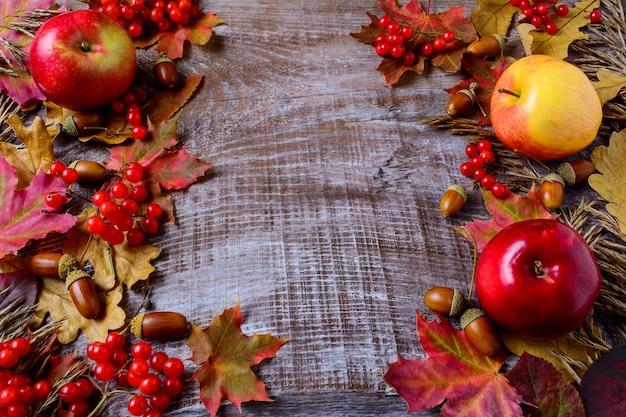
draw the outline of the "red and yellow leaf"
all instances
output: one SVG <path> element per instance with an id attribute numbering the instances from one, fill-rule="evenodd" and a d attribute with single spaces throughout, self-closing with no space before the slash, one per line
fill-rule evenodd
<path id="1" fill-rule="evenodd" d="M 417 328 L 421 345 L 428 357 L 424 359 L 410 360 L 399 357 L 397 362 L 390 365 L 384 377 L 386 382 L 393 387 L 408 404 L 408 413 L 425 410 L 440 406 L 442 415 L 453 417 L 480 417 L 496 415 L 500 417 L 523 417 L 520 405 L 522 398 L 505 376 L 499 373 L 500 368 L 504 362 L 504 352 L 495 357 L 490 357 L 483 354 L 474 347 L 463 331 L 452 328 L 446 320 L 437 321 L 426 321 L 417 311 Z"/>
<path id="2" fill-rule="evenodd" d="M 476 220 L 456 230 L 465 236 L 471 242 L 475 244 L 476 250 L 480 253 L 489 240 L 505 227 L 519 221 L 533 219 L 554 219 L 557 217 L 544 208 L 539 198 L 536 186 L 534 183 L 526 196 L 521 196 L 515 193 L 509 193 L 507 197 L 503 198 L 496 198 L 490 191 L 482 190 L 483 197 L 487 210 L 493 217 L 489 220 Z"/>
<path id="3" fill-rule="evenodd" d="M 250 367 L 261 363 L 264 359 L 275 357 L 276 353 L 288 339 L 282 339 L 274 337 L 270 334 L 247 336 L 241 332 L 242 314 L 239 301 L 235 306 L 214 317 L 209 326 L 204 329 L 192 324 L 188 344 L 193 353 L 190 359 L 200 365 L 191 378 L 200 383 L 200 398 L 212 417 L 216 415 L 223 398 L 235 404 L 241 412 L 242 402 L 255 401 L 271 401 L 266 392 L 264 383 L 256 377 Z"/>

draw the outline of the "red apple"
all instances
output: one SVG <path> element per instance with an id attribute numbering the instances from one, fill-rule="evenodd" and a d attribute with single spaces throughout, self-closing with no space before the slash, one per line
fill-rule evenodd
<path id="1" fill-rule="evenodd" d="M 136 67 L 136 57 L 134 45 L 126 30 L 109 16 L 94 10 L 87 9 L 62 13 L 45 22 L 39 29 L 33 41 L 29 56 L 30 72 L 35 83 L 48 100 L 62 107 L 77 111 L 92 110 L 108 104 L 125 93 L 133 81 Z"/>
<path id="2" fill-rule="evenodd" d="M 476 295 L 484 311 L 495 323 L 519 337 L 539 340 L 557 338 L 574 330 L 582 324 L 599 294 L 601 285 L 601 275 L 593 254 L 583 237 L 569 226 L 557 220 L 536 219 L 517 222 L 503 229 L 486 244 L 476 265 Z"/>
<path id="3" fill-rule="evenodd" d="M 559 159 L 573 154 L 587 147 L 595 138 L 602 120 L 602 104 L 591 82 L 582 71 L 571 63 L 545 55 L 531 55 L 520 59 L 509 66 L 498 79 L 493 91 L 490 106 L 490 119 L 498 139 L 507 147 L 523 156 L 542 161 Z"/>

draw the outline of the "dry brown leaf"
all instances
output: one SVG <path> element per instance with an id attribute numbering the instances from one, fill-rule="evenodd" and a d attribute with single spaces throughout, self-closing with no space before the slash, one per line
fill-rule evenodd
<path id="1" fill-rule="evenodd" d="M 149 245 L 141 245 L 133 246 L 125 243 L 113 246 L 107 245 L 100 237 L 92 235 L 85 229 L 85 220 L 96 213 L 96 209 L 92 207 L 83 211 L 79 217 L 76 225 L 66 233 L 66 241 L 63 248 L 64 253 L 72 254 L 82 263 L 89 261 L 94 270 L 93 279 L 96 284 L 105 291 L 114 287 L 121 283 L 130 288 L 138 281 L 147 279 L 156 268 L 149 263 L 160 255 L 162 249 Z"/>
<path id="2" fill-rule="evenodd" d="M 26 127 L 20 117 L 16 114 L 11 114 L 4 120 L 13 130 L 17 138 L 21 140 L 25 146 L 20 148 L 8 142 L 0 141 L 0 151 L 8 161 L 16 170 L 18 177 L 18 182 L 17 189 L 25 188 L 31 181 L 40 168 L 42 168 L 47 171 L 51 163 L 56 159 L 54 155 L 52 135 L 51 137 L 43 120 L 39 117 L 35 117 L 31 125 Z"/>
<path id="3" fill-rule="evenodd" d="M 521 356 L 525 352 L 535 356 L 543 358 L 553 364 L 558 370 L 562 372 L 567 379 L 573 382 L 579 382 L 588 366 L 604 352 L 586 344 L 581 342 L 568 335 L 556 339 L 541 341 L 529 340 L 520 338 L 510 333 L 503 331 L 502 336 L 503 342 L 507 349 L 517 356 Z M 576 366 L 577 362 L 580 366 Z"/>
<path id="4" fill-rule="evenodd" d="M 92 320 L 84 318 L 77 311 L 66 287 L 64 281 L 53 278 L 42 278 L 41 287 L 37 307 L 34 314 L 36 322 L 42 322 L 46 314 L 50 314 L 51 320 L 61 321 L 58 338 L 61 343 L 65 344 L 70 343 L 76 339 L 80 330 L 91 341 L 105 341 L 108 331 L 121 328 L 125 323 L 126 315 L 123 309 L 118 305 L 123 296 L 123 288 L 122 284 L 108 292 L 102 293 L 103 311 L 101 318 Z"/>
<path id="5" fill-rule="evenodd" d="M 622 89 L 626 87 L 626 76 L 613 72 L 605 70 L 599 70 L 597 73 L 598 82 L 592 82 L 601 100 L 602 104 L 604 104 L 616 97 Z"/>
<path id="6" fill-rule="evenodd" d="M 588 39 L 588 35 L 580 30 L 590 22 L 589 15 L 592 10 L 600 6 L 600 0 L 584 0 L 576 3 L 572 6 L 569 14 L 564 17 L 558 16 L 554 16 L 553 21 L 557 25 L 559 29 L 554 35 L 550 35 L 543 30 L 539 30 L 533 25 L 529 23 L 521 23 L 517 27 L 526 55 L 537 54 L 543 54 L 552 56 L 559 59 L 565 59 L 568 55 L 568 51 L 570 44 L 577 40 Z"/>
<path id="7" fill-rule="evenodd" d="M 598 173 L 591 175 L 588 180 L 590 185 L 604 200 L 609 201 L 605 208 L 617 219 L 621 233 L 626 234 L 626 193 L 623 191 L 626 190 L 626 129 L 619 132 L 614 132 L 609 139 L 609 146 L 598 146 L 592 151 L 591 159 L 596 168 Z"/>

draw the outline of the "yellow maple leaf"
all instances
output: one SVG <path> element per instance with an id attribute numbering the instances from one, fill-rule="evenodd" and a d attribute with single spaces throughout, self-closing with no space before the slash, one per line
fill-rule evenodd
<path id="1" fill-rule="evenodd" d="M 82 263 L 89 261 L 94 270 L 93 278 L 96 285 L 105 290 L 111 289 L 121 283 L 130 288 L 138 281 L 147 279 L 156 268 L 149 263 L 160 255 L 162 249 L 149 245 L 129 245 L 125 242 L 114 246 L 109 245 L 98 236 L 90 235 L 85 226 L 85 220 L 96 213 L 94 206 L 86 209 L 78 216 L 76 225 L 66 233 L 66 241 L 63 247 L 63 252 L 73 255 Z"/>
<path id="2" fill-rule="evenodd" d="M 521 23 L 517 27 L 526 55 L 539 54 L 549 55 L 559 59 L 563 59 L 567 57 L 570 44 L 577 40 L 581 40 L 588 39 L 588 35 L 580 30 L 590 22 L 589 15 L 592 10 L 600 6 L 600 0 L 584 0 L 576 3 L 570 8 L 570 12 L 565 16 L 554 16 L 552 21 L 557 25 L 558 29 L 554 35 L 550 35 L 543 30 L 539 30 L 533 25 L 529 23 Z"/>
<path id="3" fill-rule="evenodd" d="M 40 168 L 42 168 L 47 171 L 51 163 L 56 159 L 54 154 L 53 145 L 53 139 L 50 135 L 44 122 L 40 117 L 35 117 L 31 125 L 27 127 L 22 120 L 17 114 L 11 114 L 4 120 L 12 129 L 18 139 L 22 141 L 25 147 L 18 147 L 13 144 L 8 142 L 0 141 L 0 152 L 16 170 L 18 177 L 17 189 L 26 188 Z"/>
<path id="4" fill-rule="evenodd" d="M 80 315 L 73 303 L 64 281 L 54 278 L 42 278 L 41 287 L 37 306 L 34 315 L 35 324 L 43 322 L 44 317 L 49 313 L 51 319 L 61 323 L 59 331 L 58 340 L 64 344 L 70 343 L 76 339 L 80 330 L 91 341 L 105 341 L 108 331 L 121 328 L 125 323 L 126 315 L 123 309 L 118 305 L 123 296 L 123 288 L 121 284 L 109 291 L 102 293 L 103 311 L 100 317 L 96 319 L 88 319 Z"/>
<path id="5" fill-rule="evenodd" d="M 478 0 L 476 9 L 471 10 L 472 21 L 477 32 L 482 37 L 496 34 L 504 36 L 508 33 L 513 17 L 519 10 L 517 7 L 511 5 L 509 0 Z"/>
<path id="6" fill-rule="evenodd" d="M 617 96 L 621 90 L 621 89 L 626 87 L 626 76 L 621 74 L 605 70 L 598 70 L 597 75 L 598 81 L 592 83 L 601 100 L 602 104 L 604 104 Z"/>
<path id="7" fill-rule="evenodd" d="M 605 200 L 609 202 L 606 206 L 607 211 L 617 219 L 621 232 L 626 235 L 626 193 L 623 192 L 626 190 L 626 129 L 619 132 L 614 132 L 609 139 L 609 146 L 598 146 L 592 152 L 591 159 L 598 172 L 590 176 L 588 180 L 590 186 Z"/>

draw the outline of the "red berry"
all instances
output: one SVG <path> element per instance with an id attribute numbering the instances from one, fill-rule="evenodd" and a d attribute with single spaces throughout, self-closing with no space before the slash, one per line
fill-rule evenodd
<path id="1" fill-rule="evenodd" d="M 481 152 L 480 151 L 479 157 L 484 165 L 489 165 L 495 162 L 495 157 L 494 153 L 490 150 L 485 150 Z"/>
<path id="2" fill-rule="evenodd" d="M 391 46 L 400 45 L 404 42 L 404 38 L 399 34 L 391 34 L 387 36 L 387 41 Z"/>
<path id="3" fill-rule="evenodd" d="M 85 225 L 89 233 L 93 235 L 97 235 L 101 234 L 104 229 L 106 224 L 103 218 L 99 216 L 96 215 L 89 217 L 86 221 Z"/>
<path id="4" fill-rule="evenodd" d="M 176 396 L 182 392 L 182 381 L 177 377 L 168 377 L 162 381 L 162 385 L 163 389 L 172 397 Z"/>
<path id="5" fill-rule="evenodd" d="M 544 31 L 549 35 L 554 35 L 558 30 L 558 26 L 555 22 L 549 21 L 551 22 L 547 22 L 544 27 Z"/>
<path id="6" fill-rule="evenodd" d="M 111 188 L 110 192 L 113 197 L 117 199 L 123 199 L 127 197 L 129 193 L 129 189 L 127 185 L 123 182 L 117 181 L 111 187 Z"/>
<path id="7" fill-rule="evenodd" d="M 484 176 L 488 174 L 487 173 L 486 169 L 482 167 L 477 167 L 479 168 L 475 168 L 473 175 L 474 179 L 478 180 L 476 181 L 481 181 Z"/>
<path id="8" fill-rule="evenodd" d="M 96 341 L 89 344 L 86 350 L 87 357 L 97 363 L 109 361 L 111 355 L 112 349 L 107 345 L 105 343 Z"/>
<path id="9" fill-rule="evenodd" d="M 395 58 L 402 58 L 406 51 L 406 47 L 402 45 L 395 45 L 393 46 L 392 46 L 390 51 L 390 55 Z"/>
<path id="10" fill-rule="evenodd" d="M 107 200 L 102 202 L 99 206 L 100 213 L 106 218 L 110 220 L 114 220 L 118 216 L 120 211 L 118 204 L 112 200 Z"/>
<path id="11" fill-rule="evenodd" d="M 434 53 L 434 48 L 432 43 L 424 43 L 421 48 L 421 50 L 422 54 L 428 57 L 432 56 Z"/>
<path id="12" fill-rule="evenodd" d="M 19 360 L 19 356 L 14 350 L 9 347 L 4 347 L 0 352 L 0 367 L 7 368 L 11 368 L 16 365 Z"/>
<path id="13" fill-rule="evenodd" d="M 557 6 L 556 11 L 556 12 L 558 16 L 562 17 L 566 16 L 569 12 L 569 8 L 567 4 L 561 4 Z"/>
<path id="14" fill-rule="evenodd" d="M 75 382 L 67 382 L 60 387 L 59 392 L 59 396 L 62 401 L 69 403 L 77 401 L 81 398 L 81 389 L 79 385 Z"/>
<path id="15" fill-rule="evenodd" d="M 124 171 L 124 175 L 127 180 L 132 183 L 136 183 L 140 181 L 143 177 L 143 166 L 138 162 L 130 162 Z"/>
<path id="16" fill-rule="evenodd" d="M 139 385 L 139 389 L 142 394 L 148 396 L 152 395 L 156 393 L 160 390 L 161 385 L 161 381 L 159 377 L 155 374 L 147 374 L 142 380 Z"/>
<path id="17" fill-rule="evenodd" d="M 52 391 L 52 387 L 49 381 L 44 379 L 38 381 L 33 385 L 36 395 L 39 400 L 43 400 L 46 399 L 51 392 Z"/>
<path id="18" fill-rule="evenodd" d="M 602 14 L 600 10 L 599 9 L 596 9 L 592 10 L 589 16 L 591 23 L 596 23 L 600 21 L 602 17 Z"/>
<path id="19" fill-rule="evenodd" d="M 133 416 L 143 416 L 146 411 L 148 410 L 149 406 L 148 402 L 144 396 L 140 395 L 133 395 L 128 402 L 127 406 L 129 413 Z"/>
<path id="20" fill-rule="evenodd" d="M 137 246 L 143 244 L 145 240 L 145 234 L 142 229 L 135 227 L 134 227 L 127 231 L 126 236 L 127 243 L 132 246 Z"/>
<path id="21" fill-rule="evenodd" d="M 492 174 L 487 174 L 482 177 L 480 181 L 483 188 L 490 190 L 495 183 L 496 181 Z"/>
<path id="22" fill-rule="evenodd" d="M 460 165 L 460 170 L 461 174 L 467 177 L 469 177 L 473 175 L 475 169 L 474 165 L 470 162 L 465 162 Z"/>
<path id="23" fill-rule="evenodd" d="M 72 414 L 72 417 L 86 417 L 89 413 L 89 405 L 87 401 L 83 399 L 81 399 L 71 403 L 68 408 L 68 412 L 69 410 Z"/>
<path id="24" fill-rule="evenodd" d="M 94 377 L 103 382 L 110 381 L 115 376 L 116 370 L 111 362 L 102 362 L 96 364 L 93 370 Z"/>
<path id="25" fill-rule="evenodd" d="M 104 201 L 111 200 L 111 198 L 110 194 L 104 191 L 97 191 L 92 197 L 92 202 L 94 205 L 99 207 Z"/>
<path id="26" fill-rule="evenodd" d="M 163 363 L 168 359 L 168 355 L 164 352 L 156 352 L 151 356 L 150 361 L 150 365 L 153 370 L 157 372 L 161 372 L 163 367 Z"/>
<path id="27" fill-rule="evenodd" d="M 148 215 L 147 215 L 141 220 L 141 225 L 144 231 L 149 234 L 153 234 L 157 232 L 159 228 L 159 221 L 155 217 Z"/>
<path id="28" fill-rule="evenodd" d="M 547 15 L 550 11 L 550 7 L 548 3 L 542 3 L 537 3 L 535 6 L 535 12 L 540 15 Z"/>
<path id="29" fill-rule="evenodd" d="M 91 380 L 85 377 L 83 377 L 78 379 L 74 382 L 79 386 L 80 392 L 80 396 L 82 399 L 86 399 L 90 397 L 93 393 L 94 389 L 94 386 Z"/>
<path id="30" fill-rule="evenodd" d="M 446 30 L 448 31 L 444 31 L 442 35 L 443 40 L 447 43 L 453 42 L 455 39 L 455 35 L 453 31 L 451 30 Z"/>
<path id="31" fill-rule="evenodd" d="M 468 158 L 472 158 L 479 154 L 479 149 L 477 145 L 478 144 L 470 143 L 465 148 L 465 153 Z"/>
<path id="32" fill-rule="evenodd" d="M 392 18 L 386 15 L 384 15 L 379 18 L 379 22 L 378 22 L 381 27 L 386 28 L 392 20 Z"/>
<path id="33" fill-rule="evenodd" d="M 131 191 L 131 197 L 136 201 L 140 202 L 144 201 L 147 197 L 148 195 L 148 191 L 146 187 L 142 185 L 135 185 Z"/>
<path id="34" fill-rule="evenodd" d="M 390 43 L 385 41 L 386 42 L 377 43 L 375 49 L 376 53 L 380 56 L 385 56 L 389 54 L 391 50 L 391 45 Z"/>
<path id="35" fill-rule="evenodd" d="M 120 99 L 115 99 L 110 105 L 111 111 L 116 114 L 123 114 L 127 111 L 127 107 L 125 103 Z"/>
<path id="36" fill-rule="evenodd" d="M 50 174 L 53 175 L 60 175 L 62 171 L 66 168 L 65 164 L 61 161 L 56 161 L 52 162 L 49 169 L 50 169 Z"/>
<path id="37" fill-rule="evenodd" d="M 44 199 L 46 204 L 49 208 L 53 210 L 57 210 L 61 208 L 64 204 L 65 203 L 65 199 L 63 195 L 59 193 L 55 192 L 51 192 L 46 195 Z"/>
<path id="38" fill-rule="evenodd" d="M 130 36 L 134 38 L 138 37 L 142 34 L 143 30 L 143 26 L 142 23 L 138 22 L 131 22 L 127 27 L 127 31 L 129 35 Z"/>
<path id="39" fill-rule="evenodd" d="M 530 23 L 537 28 L 541 26 L 543 23 L 543 18 L 539 15 L 535 14 L 530 17 Z"/>
<path id="40" fill-rule="evenodd" d="M 158 410 L 163 410 L 167 408 L 169 404 L 170 400 L 169 395 L 164 391 L 158 390 L 150 396 L 150 405 L 153 409 Z M 160 384 L 160 378 L 159 381 Z"/>
<path id="41" fill-rule="evenodd" d="M 493 145 L 492 142 L 486 139 L 482 139 L 477 142 L 477 147 L 479 152 L 480 151 L 491 150 Z"/>
<path id="42" fill-rule="evenodd" d="M 401 29 L 401 25 L 398 22 L 392 21 L 387 25 L 387 32 L 390 34 L 397 34 L 399 33 Z"/>
<path id="43" fill-rule="evenodd" d="M 439 37 L 438 37 L 433 40 L 433 49 L 436 51 L 442 51 L 444 50 L 446 46 L 446 42 L 443 38 Z"/>
<path id="44" fill-rule="evenodd" d="M 163 364 L 163 368 L 162 372 L 169 377 L 178 377 L 182 375 L 184 371 L 184 365 L 182 361 L 178 358 L 168 358 Z"/>
<path id="45" fill-rule="evenodd" d="M 132 349 L 132 354 L 133 358 L 138 359 L 149 360 L 152 353 L 152 346 L 148 342 L 144 341 L 139 341 L 135 343 Z"/>
<path id="46" fill-rule="evenodd" d="M 501 183 L 497 182 L 492 185 L 491 190 L 492 194 L 497 198 L 501 198 L 505 197 L 508 193 L 508 187 Z"/>
<path id="47" fill-rule="evenodd" d="M 409 40 L 413 37 L 414 33 L 413 29 L 409 26 L 403 26 L 400 31 L 400 34 L 404 40 Z"/>
<path id="48" fill-rule="evenodd" d="M 146 127 L 142 125 L 136 125 L 132 127 L 131 132 L 132 135 L 134 139 L 138 140 L 142 140 L 146 138 L 148 133 L 148 131 Z"/>
<path id="49" fill-rule="evenodd" d="M 135 215 L 138 209 L 138 204 L 134 199 L 130 198 L 127 198 L 121 201 L 119 206 L 122 213 L 129 215 Z"/>
<path id="50" fill-rule="evenodd" d="M 73 168 L 65 168 L 61 173 L 60 175 L 62 180 L 67 184 L 73 184 L 77 182 L 79 176 L 77 171 Z"/>
<path id="51" fill-rule="evenodd" d="M 22 357 L 29 353 L 30 353 L 31 347 L 30 341 L 28 339 L 21 337 L 17 337 L 10 341 L 9 347 L 14 350 L 19 357 Z"/>
<path id="52" fill-rule="evenodd" d="M 534 9 L 531 7 L 527 7 L 523 9 L 522 8 L 522 12 L 527 19 L 530 19 L 534 14 Z"/>
<path id="53" fill-rule="evenodd" d="M 408 51 L 403 57 L 403 64 L 409 66 L 415 65 L 417 61 L 417 57 L 414 52 L 410 51 Z"/>

